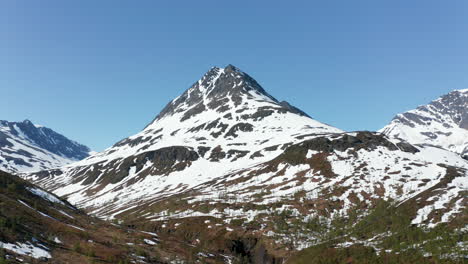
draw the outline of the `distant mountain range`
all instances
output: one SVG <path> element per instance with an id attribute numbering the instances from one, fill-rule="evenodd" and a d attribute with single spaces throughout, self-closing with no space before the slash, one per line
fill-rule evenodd
<path id="1" fill-rule="evenodd" d="M 468 89 L 456 90 L 433 101 L 426 105 L 420 106 L 416 109 L 397 115 L 389 124 L 380 131 L 390 137 L 400 138 L 409 142 L 416 144 L 432 145 L 452 151 L 461 155 L 468 159 Z"/>
<path id="2" fill-rule="evenodd" d="M 377 132 L 362 131 L 346 132 L 315 120 L 303 111 L 268 94 L 251 76 L 230 64 L 224 68 L 212 68 L 180 96 L 171 101 L 142 131 L 117 143 L 104 151 L 88 157 L 89 149 L 50 132 L 39 138 L 33 135 L 45 134 L 30 122 L 4 124 L 5 141 L 0 133 L 0 150 L 10 171 L 66 199 L 72 204 L 95 216 L 146 232 L 156 232 L 161 242 L 177 240 L 186 261 L 206 263 L 320 263 L 323 254 L 341 257 L 344 264 L 354 254 L 382 263 L 387 259 L 404 262 L 409 259 L 414 263 L 433 263 L 430 257 L 457 259 L 465 254 L 468 193 L 468 90 L 455 91 L 417 109 L 398 115 L 385 127 Z M 51 161 L 34 152 L 36 163 L 30 158 L 31 148 L 40 153 L 50 153 Z"/>
<path id="3" fill-rule="evenodd" d="M 0 170 L 12 172 L 26 172 L 43 170 L 63 166 L 76 161 L 86 158 L 91 153 L 89 148 L 65 137 L 46 127 L 35 125 L 30 121 L 26 120 L 22 122 L 10 122 L 0 120 Z"/>

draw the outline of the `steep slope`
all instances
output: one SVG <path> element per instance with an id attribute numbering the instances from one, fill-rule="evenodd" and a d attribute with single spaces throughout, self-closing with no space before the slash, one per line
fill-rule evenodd
<path id="1" fill-rule="evenodd" d="M 154 246 L 157 240 L 153 234 L 139 232 L 118 227 L 91 217 L 55 196 L 17 177 L 0 171 L 0 263 L 130 263 L 130 261 L 141 263 L 162 263 L 156 258 Z"/>
<path id="2" fill-rule="evenodd" d="M 78 143 L 70 140 L 48 128 L 42 126 L 34 125 L 31 121 L 27 120 L 20 122 L 0 121 L 0 169 L 11 172 L 21 172 L 36 171 L 58 167 L 83 159 L 89 156 L 90 150 L 89 148 Z"/>
<path id="3" fill-rule="evenodd" d="M 390 137 L 400 138 L 414 144 L 424 144 L 437 146 L 452 151 L 468 158 L 468 89 L 456 90 L 433 101 L 427 105 L 420 106 L 416 109 L 397 115 L 389 124 L 380 131 Z"/>
<path id="4" fill-rule="evenodd" d="M 179 193 L 232 171 L 242 169 L 258 163 L 268 161 L 282 153 L 288 146 L 320 134 L 339 133 L 340 130 L 311 119 L 305 113 L 285 102 L 280 102 L 266 92 L 253 78 L 231 65 L 224 68 L 212 68 L 197 82 L 180 96 L 169 103 L 154 120 L 142 132 L 121 141 L 103 152 L 64 168 L 24 176 L 59 195 L 66 195 L 68 200 L 101 216 L 109 217 L 118 212 L 147 200 Z"/>
<path id="5" fill-rule="evenodd" d="M 148 231 L 136 230 L 133 224 L 122 224 L 121 220 L 110 223 L 93 217 L 74 207 L 64 200 L 16 176 L 0 171 L 0 263 L 16 264 L 21 263 L 51 263 L 55 264 L 72 263 L 88 264 L 105 263 L 118 264 L 141 263 L 155 264 L 174 263 L 224 263 L 226 259 L 232 259 L 235 252 L 231 252 L 230 247 L 226 246 L 222 252 L 215 251 L 211 253 L 201 246 L 188 243 L 176 235 L 168 233 L 158 235 L 150 228 L 144 228 Z"/>

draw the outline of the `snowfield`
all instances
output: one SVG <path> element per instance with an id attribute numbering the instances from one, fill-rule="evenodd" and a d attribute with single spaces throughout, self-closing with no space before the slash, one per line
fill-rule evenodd
<path id="1" fill-rule="evenodd" d="M 6 243 L 0 242 L 0 248 L 16 253 L 16 254 L 29 256 L 36 259 L 45 258 L 49 259 L 52 258 L 48 248 L 42 245 L 38 246 L 35 245 L 30 242 L 24 243 L 19 242 L 12 244 L 14 243 Z"/>

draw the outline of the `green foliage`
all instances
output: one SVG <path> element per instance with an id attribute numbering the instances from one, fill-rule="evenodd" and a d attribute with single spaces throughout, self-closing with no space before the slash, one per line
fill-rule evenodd
<path id="1" fill-rule="evenodd" d="M 299 254 L 291 259 L 290 264 L 328 264 L 345 263 L 373 264 L 375 263 L 398 264 L 428 263 L 434 263 L 417 252 L 407 252 L 399 254 L 393 254 L 383 253 L 378 255 L 373 248 L 361 246 L 353 246 L 346 248 L 333 248 L 332 245 L 324 244 L 315 246 L 303 251 Z"/>
<path id="2" fill-rule="evenodd" d="M 9 183 L 7 186 L 7 190 L 10 192 L 14 193 L 15 192 L 19 189 L 17 184 L 15 183 Z"/>
<path id="3" fill-rule="evenodd" d="M 237 227 L 241 227 L 245 221 L 244 219 L 234 219 L 232 220 L 231 220 L 230 224 Z"/>
<path id="4" fill-rule="evenodd" d="M 203 213 L 209 213 L 211 210 L 212 209 L 210 205 L 208 204 L 204 204 L 206 203 L 198 205 L 197 210 Z"/>
<path id="5" fill-rule="evenodd" d="M 285 211 L 284 209 L 281 213 L 277 213 L 274 217 L 274 221 L 275 227 L 276 228 L 278 232 L 286 232 L 288 231 L 290 226 L 288 222 L 288 219 L 292 218 L 292 211 L 287 209 Z"/>
<path id="6" fill-rule="evenodd" d="M 397 207 L 393 206 L 389 201 L 379 200 L 376 205 L 374 209 L 365 217 L 358 223 L 354 226 L 353 230 L 353 234 L 359 238 L 369 238 L 377 234 L 383 233 L 388 231 L 397 232 L 409 228 L 411 225 L 411 211 L 409 207 Z"/>
<path id="7" fill-rule="evenodd" d="M 20 216 L 11 216 L 13 217 L 0 216 L 0 233 L 6 234 L 7 233 L 13 234 L 22 231 L 21 224 L 24 219 Z"/>
<path id="8" fill-rule="evenodd" d="M 322 241 L 328 241 L 327 243 L 318 245 L 302 251 L 295 257 L 291 263 L 385 263 L 393 264 L 420 263 L 462 263 L 463 259 L 455 259 L 468 254 L 467 250 L 458 245 L 459 242 L 468 241 L 468 234 L 456 231 L 445 224 L 440 224 L 433 228 L 424 228 L 411 225 L 411 221 L 414 216 L 415 209 L 408 205 L 396 207 L 390 202 L 382 200 L 377 202 L 374 208 L 360 220 L 357 213 L 352 213 L 345 217 L 336 217 L 330 220 L 329 227 L 318 218 L 311 218 L 305 224 L 305 230 L 321 234 Z M 349 241 L 351 237 L 365 242 L 372 238 L 377 248 L 382 249 L 378 255 L 372 247 L 357 246 L 357 244 L 347 248 L 335 248 L 335 243 Z M 438 258 L 447 254 L 452 254 L 452 258 Z M 431 258 L 425 257 L 424 254 L 430 254 Z"/>
<path id="9" fill-rule="evenodd" d="M 248 256 L 239 256 L 241 257 L 236 257 L 238 258 L 234 259 L 233 263 L 236 264 L 250 264 L 251 262 Z"/>
<path id="10" fill-rule="evenodd" d="M 82 248 L 81 244 L 78 242 L 74 243 L 74 244 L 72 248 L 72 250 L 80 254 L 82 254 L 83 251 Z"/>
<path id="11" fill-rule="evenodd" d="M 327 225 L 326 222 L 322 221 L 318 216 L 310 218 L 309 218 L 305 224 L 305 228 L 310 232 L 319 233 L 317 234 L 322 234 L 326 233 L 327 229 Z"/>
<path id="12" fill-rule="evenodd" d="M 0 230 L 8 227 L 8 223 L 6 218 L 2 217 L 0 217 Z"/>
<path id="13" fill-rule="evenodd" d="M 136 250 L 136 254 L 137 256 L 141 256 L 146 258 L 148 257 L 148 253 L 143 249 L 138 247 Z"/>
<path id="14" fill-rule="evenodd" d="M 4 249 L 0 248 L 0 264 L 8 264 L 8 262 L 5 258 L 6 255 Z"/>
<path id="15" fill-rule="evenodd" d="M 248 222 L 244 223 L 246 229 L 249 230 L 258 230 L 262 228 L 262 222 L 261 218 L 262 214 L 258 215 L 253 219 L 253 221 Z"/>
<path id="16" fill-rule="evenodd" d="M 96 254 L 94 248 L 90 247 L 87 247 L 86 252 L 86 256 L 91 257 L 91 258 L 96 257 Z"/>

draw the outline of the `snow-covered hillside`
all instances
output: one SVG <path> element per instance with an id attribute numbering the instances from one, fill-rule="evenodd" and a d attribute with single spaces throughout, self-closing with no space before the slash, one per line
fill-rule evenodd
<path id="1" fill-rule="evenodd" d="M 399 236 L 406 230 L 402 228 L 389 233 L 388 214 L 374 224 L 382 227 L 372 231 L 373 235 L 363 242 L 356 242 L 360 237 L 354 237 L 353 224 L 367 222 L 366 217 L 375 213 L 375 208 L 384 202 L 387 212 L 399 211 L 398 216 L 392 215 L 406 226 L 413 226 L 423 229 L 430 229 L 447 225 L 466 227 L 466 206 L 468 202 L 468 162 L 455 153 L 434 147 L 417 147 L 400 140 L 387 138 L 381 134 L 368 132 L 319 135 L 288 147 L 283 153 L 269 161 L 220 176 L 182 192 L 148 195 L 141 199 L 128 199 L 125 205 L 101 203 L 99 199 L 94 200 L 93 212 L 99 216 L 131 220 L 143 226 L 150 224 L 159 232 L 171 233 L 178 229 L 182 234 L 201 229 L 212 234 L 212 240 L 224 233 L 257 237 L 277 250 L 286 246 L 292 250 L 299 250 L 329 241 L 330 237 L 346 241 L 345 245 L 363 244 L 378 245 L 389 236 Z M 127 187 L 131 194 L 139 192 L 150 194 L 155 185 L 150 176 Z M 340 221 L 350 226 L 338 236 L 334 231 Z M 385 251 L 379 246 L 375 246 L 376 251 Z M 183 176 L 183 172 L 167 176 Z M 417 243 L 407 247 L 420 247 Z"/>
<path id="2" fill-rule="evenodd" d="M 34 124 L 28 120 L 21 122 L 0 121 L 0 170 L 14 173 L 23 172 L 30 172 L 54 168 L 66 165 L 72 162 L 80 160 L 89 156 L 90 149 L 59 134 L 48 128 Z"/>
<path id="3" fill-rule="evenodd" d="M 424 144 L 437 146 L 452 151 L 468 158 L 468 89 L 456 90 L 435 100 L 428 104 L 398 115 L 386 126 L 379 131 L 390 137 L 400 138 L 414 144 Z"/>
<path id="4" fill-rule="evenodd" d="M 296 212 L 298 216 L 305 217 L 312 215 L 347 215 L 350 209 L 360 206 L 372 208 L 374 202 L 380 199 L 391 201 L 400 204 L 417 198 L 419 211 L 414 213 L 414 223 L 432 226 L 437 223 L 450 221 L 454 217 L 461 214 L 468 201 L 465 195 L 468 190 L 468 162 L 454 153 L 434 147 L 416 147 L 399 140 L 389 139 L 376 133 L 363 132 L 319 136 L 303 141 L 288 148 L 279 156 L 267 162 L 220 176 L 209 182 L 198 185 L 189 192 L 174 193 L 179 200 L 181 196 L 191 205 L 188 210 L 181 206 L 180 211 L 172 215 L 166 210 L 155 212 L 152 205 L 165 202 L 158 195 L 148 196 L 146 205 L 143 201 L 128 201 L 127 206 L 131 209 L 124 214 L 143 216 L 149 221 L 162 220 L 202 215 L 215 217 L 228 222 L 234 219 L 252 219 L 266 211 L 252 209 L 263 204 L 270 208 L 279 203 Z M 151 178 L 146 178 L 127 189 L 136 192 L 151 193 L 152 187 Z M 208 214 L 196 210 L 206 203 L 211 204 L 213 210 Z M 96 204 L 97 212 L 105 214 L 107 208 L 97 200 Z M 120 210 L 112 210 L 112 215 L 122 213 Z M 305 210 L 304 206 L 309 203 L 315 204 Z M 223 205 L 220 212 L 218 205 Z"/>
<path id="5" fill-rule="evenodd" d="M 66 195 L 71 202 L 87 208 L 98 207 L 102 209 L 104 204 L 114 207 L 126 207 L 132 201 L 138 201 L 180 192 L 230 172 L 246 168 L 272 159 L 280 154 L 290 145 L 321 134 L 341 133 L 341 130 L 319 122 L 309 117 L 305 113 L 285 102 L 280 102 L 266 92 L 253 78 L 231 65 L 224 68 L 213 68 L 181 95 L 169 103 L 155 119 L 141 132 L 119 142 L 109 149 L 59 170 L 37 174 L 29 178 L 60 195 Z M 137 188 L 144 181 L 146 189 Z"/>

